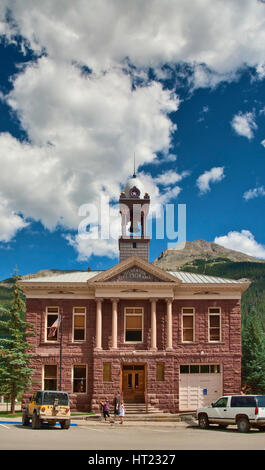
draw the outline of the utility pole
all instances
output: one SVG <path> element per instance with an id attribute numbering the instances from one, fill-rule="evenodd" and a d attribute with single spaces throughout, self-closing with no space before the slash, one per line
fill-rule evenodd
<path id="1" fill-rule="evenodd" d="M 59 385 L 59 390 L 62 391 L 62 348 L 63 330 L 63 310 L 61 307 L 60 312 L 60 368 Z"/>

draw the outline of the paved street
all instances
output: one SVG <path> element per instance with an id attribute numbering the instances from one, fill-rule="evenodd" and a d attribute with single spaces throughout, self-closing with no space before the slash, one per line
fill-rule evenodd
<path id="1" fill-rule="evenodd" d="M 68 430 L 61 430 L 59 426 L 53 429 L 43 428 L 39 430 L 32 430 L 31 427 L 24 428 L 19 424 L 14 424 L 10 421 L 0 422 L 0 450 L 35 450 L 39 449 L 58 450 L 139 450 L 145 449 L 152 450 L 162 449 L 177 450 L 259 450 L 265 450 L 265 433 L 257 430 L 252 430 L 247 434 L 242 434 L 232 427 L 225 430 L 221 430 L 214 426 L 209 430 L 201 430 L 195 426 L 189 426 L 183 423 L 172 423 L 166 425 L 157 423 L 152 426 L 138 424 L 122 426 L 118 424 L 112 426 L 106 423 L 73 426 Z"/>

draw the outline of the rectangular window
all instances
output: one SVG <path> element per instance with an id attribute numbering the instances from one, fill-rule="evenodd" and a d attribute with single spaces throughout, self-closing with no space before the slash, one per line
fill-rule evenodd
<path id="1" fill-rule="evenodd" d="M 209 342 L 217 342 L 221 341 L 221 313 L 220 308 L 209 308 Z"/>
<path id="2" fill-rule="evenodd" d="M 190 374 L 188 373 L 195 374 L 193 373 L 198 374 L 196 373 L 204 374 L 202 373 L 209 374 L 220 373 L 220 365 L 210 365 L 206 364 L 198 365 L 190 364 L 192 365 L 180 365 L 180 374 Z"/>
<path id="3" fill-rule="evenodd" d="M 164 381 L 165 377 L 165 364 L 164 362 L 162 363 L 157 363 L 156 378 L 157 381 Z"/>
<path id="4" fill-rule="evenodd" d="M 192 308 L 183 308 L 182 311 L 182 342 L 193 342 L 194 340 L 194 309 Z"/>
<path id="5" fill-rule="evenodd" d="M 53 342 L 58 340 L 59 334 L 58 336 L 59 324 L 59 307 L 47 307 L 46 322 L 46 341 L 50 341 Z"/>
<path id="6" fill-rule="evenodd" d="M 87 378 L 87 369 L 85 365 L 74 365 L 73 368 L 73 392 L 76 393 L 86 393 L 86 389 L 87 385 L 86 386 Z"/>
<path id="7" fill-rule="evenodd" d="M 141 308 L 125 308 L 125 342 L 130 342 L 135 343 L 144 341 L 143 340 L 143 309 Z"/>
<path id="8" fill-rule="evenodd" d="M 44 390 L 57 390 L 57 365 L 44 365 Z"/>
<path id="9" fill-rule="evenodd" d="M 111 363 L 107 362 L 109 363 L 103 363 L 103 382 L 111 382 L 112 378 L 111 371 Z"/>
<path id="10" fill-rule="evenodd" d="M 85 341 L 86 321 L 86 308 L 84 307 L 74 307 L 73 316 L 73 341 Z"/>

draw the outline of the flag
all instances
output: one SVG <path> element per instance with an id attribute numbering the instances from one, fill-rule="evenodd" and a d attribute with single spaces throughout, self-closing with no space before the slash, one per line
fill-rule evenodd
<path id="1" fill-rule="evenodd" d="M 54 337 L 60 324 L 60 317 L 58 316 L 57 318 L 50 328 L 49 331 L 48 337 Z"/>

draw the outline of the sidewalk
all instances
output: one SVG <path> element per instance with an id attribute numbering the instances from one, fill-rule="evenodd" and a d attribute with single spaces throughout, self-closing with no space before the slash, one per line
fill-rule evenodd
<path id="1" fill-rule="evenodd" d="M 185 421 L 183 420 L 171 418 L 171 419 L 167 421 L 156 417 L 150 417 L 150 414 L 148 417 L 140 416 L 130 416 L 126 418 L 126 415 L 122 426 L 131 427 L 135 426 L 154 427 L 171 427 L 185 428 L 189 426 L 197 425 L 197 421 L 192 418 Z M 115 422 L 104 421 L 100 415 L 92 415 L 90 416 L 75 416 L 71 418 L 71 423 L 76 424 L 80 426 L 97 426 L 101 427 L 112 426 L 121 426 L 119 418 L 117 418 Z M 111 420 L 113 417 L 111 415 Z"/>

